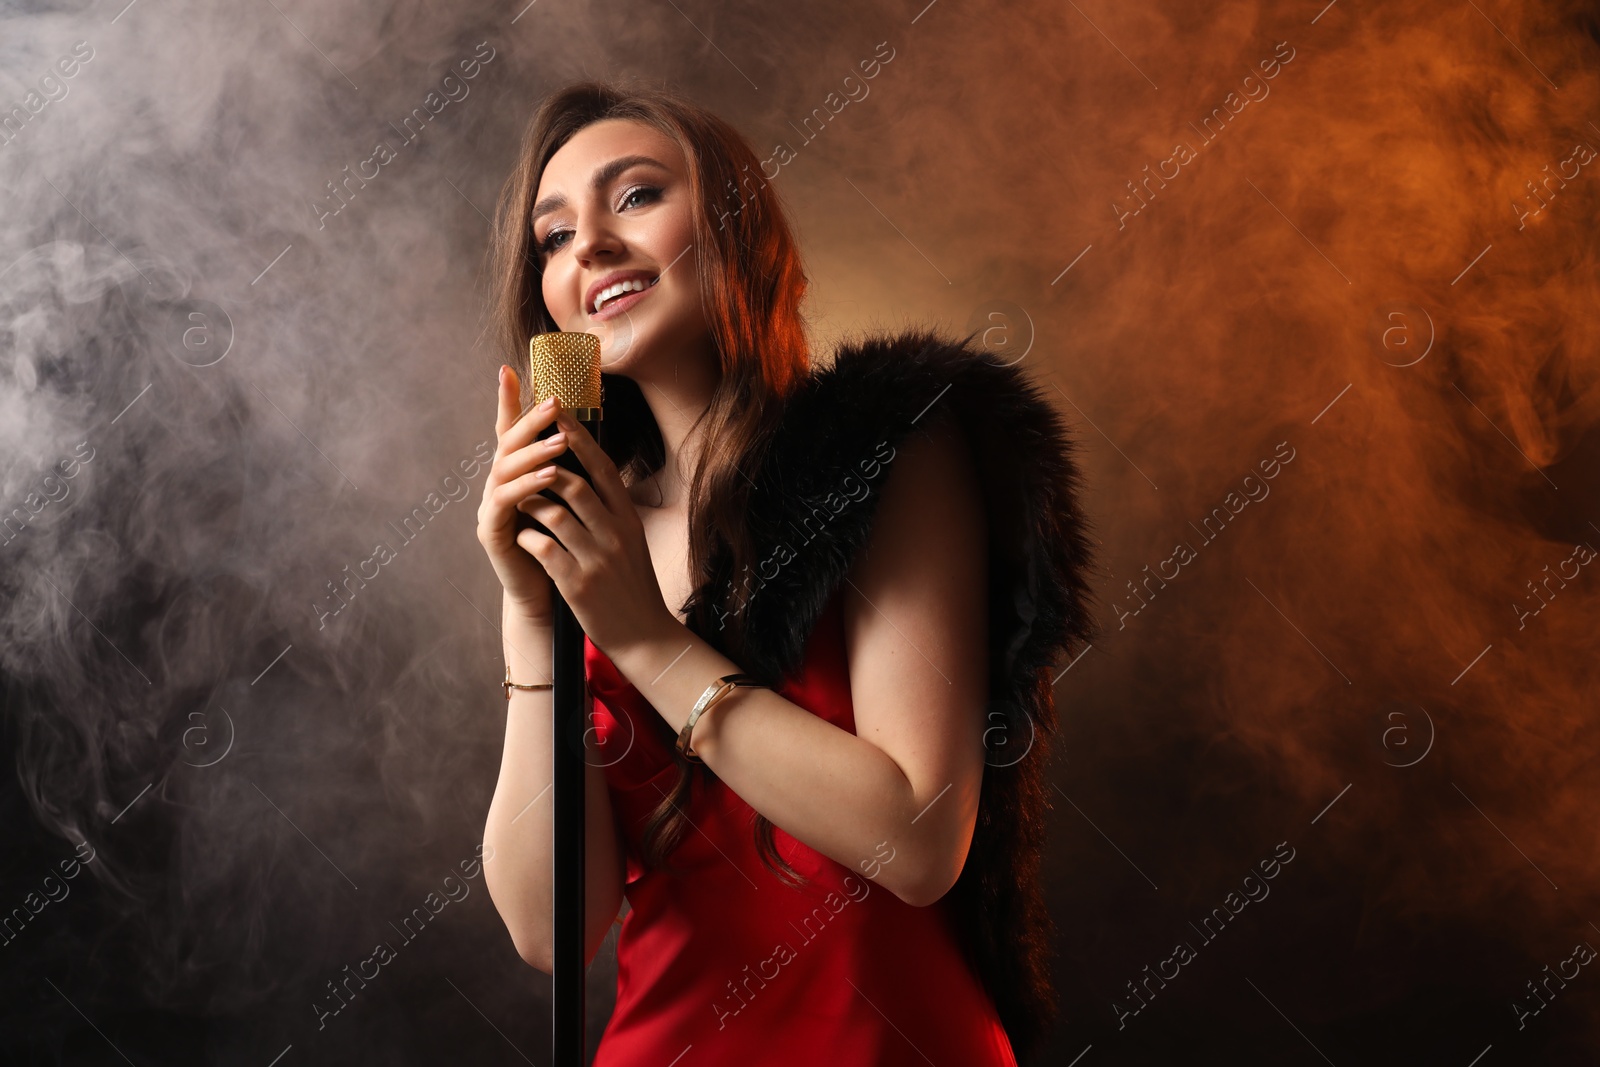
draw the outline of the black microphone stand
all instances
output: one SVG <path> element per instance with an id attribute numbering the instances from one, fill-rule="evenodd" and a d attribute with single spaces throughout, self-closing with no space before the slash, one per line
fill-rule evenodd
<path id="1" fill-rule="evenodd" d="M 586 982 L 586 771 L 587 693 L 584 663 L 585 632 L 558 589 L 553 591 L 553 869 L 552 1064 L 556 1067 L 581 1067 L 585 1064 Z M 592 483 L 591 477 L 570 449 L 559 454 L 554 463 Z M 603 419 L 583 417 L 599 411 L 591 408 L 573 411 L 578 423 L 600 442 Z M 539 435 L 542 439 L 558 430 L 554 423 Z M 567 506 L 549 489 L 541 493 Z"/>
<path id="2" fill-rule="evenodd" d="M 553 826 L 552 849 L 552 1062 L 555 1067 L 581 1067 L 585 1064 L 586 894 L 586 741 L 589 700 L 584 667 L 584 631 L 557 586 L 552 592 L 552 700 Z M 529 362 L 535 402 L 557 395 L 562 408 L 602 447 L 602 390 L 599 337 L 591 333 L 556 331 L 533 335 L 529 342 Z M 569 447 L 557 455 L 553 463 L 592 484 L 592 477 Z M 551 488 L 538 494 L 572 512 L 570 506 Z M 524 513 L 519 513 L 538 532 L 554 538 L 553 532 Z M 538 433 L 541 440 L 558 431 L 554 422 Z"/>

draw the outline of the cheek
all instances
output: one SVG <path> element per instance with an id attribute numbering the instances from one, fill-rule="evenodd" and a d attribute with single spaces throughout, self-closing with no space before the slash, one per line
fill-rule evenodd
<path id="1" fill-rule="evenodd" d="M 696 257 L 692 247 L 694 242 L 694 227 L 692 218 L 686 216 L 680 220 L 675 219 L 669 227 L 666 242 L 670 249 L 671 255 L 675 257 L 680 253 L 684 253 L 680 266 L 690 263 Z"/>
<path id="2" fill-rule="evenodd" d="M 674 334 L 692 333 L 699 329 L 703 329 L 705 321 L 694 264 L 694 252 L 690 251 L 681 258 L 671 270 L 671 277 L 661 284 L 670 283 L 672 288 L 661 294 L 667 298 L 660 310 L 664 325 Z"/>
<path id="3" fill-rule="evenodd" d="M 691 261 L 694 257 L 693 251 L 685 252 L 685 248 L 691 248 L 694 237 L 694 214 L 689 204 L 680 196 L 676 201 L 640 220 L 640 228 L 634 232 L 633 239 L 641 248 L 646 249 L 651 257 L 663 264 L 677 263 L 670 269 L 673 276 L 689 267 L 685 273 L 693 274 Z"/>
<path id="4" fill-rule="evenodd" d="M 657 241 L 661 262 L 673 263 L 671 274 L 679 300 L 698 314 L 700 301 L 697 267 L 697 252 L 694 248 L 694 231 L 692 218 L 672 219 L 663 229 Z"/>
<path id="5" fill-rule="evenodd" d="M 572 318 L 577 309 L 578 299 L 572 294 L 570 285 L 563 284 L 563 270 L 558 264 L 545 271 L 541 279 L 541 291 L 545 305 L 551 317 L 560 329 Z"/>

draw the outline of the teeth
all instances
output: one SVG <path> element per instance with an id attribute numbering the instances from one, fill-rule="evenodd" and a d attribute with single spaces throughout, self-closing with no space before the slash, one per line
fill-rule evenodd
<path id="1" fill-rule="evenodd" d="M 593 307 L 593 312 L 598 312 L 605 303 L 628 292 L 641 291 L 655 284 L 659 278 L 653 278 L 648 281 L 641 279 L 633 279 L 619 282 L 600 291 L 596 296 Z"/>

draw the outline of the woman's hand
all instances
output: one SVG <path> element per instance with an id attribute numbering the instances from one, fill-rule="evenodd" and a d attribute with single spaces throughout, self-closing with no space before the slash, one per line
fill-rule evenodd
<path id="1" fill-rule="evenodd" d="M 551 577 L 587 635 L 602 652 L 610 653 L 656 636 L 678 621 L 663 599 L 642 524 L 616 466 L 586 429 L 564 410 L 555 417 L 566 443 L 594 484 L 553 464 L 532 477 L 533 496 L 519 488 L 524 498 L 517 508 L 540 522 L 554 537 L 532 529 L 520 530 L 515 539 Z M 572 511 L 536 492 L 548 488 L 571 506 Z"/>
<path id="2" fill-rule="evenodd" d="M 535 441 L 536 435 L 555 419 L 555 408 L 534 407 L 518 417 L 520 386 L 514 370 L 502 365 L 499 381 L 496 452 L 486 482 L 478 515 L 478 535 L 505 590 L 507 607 L 535 623 L 549 625 L 552 615 L 551 580 L 542 565 L 518 544 L 517 503 L 549 485 L 549 478 L 540 470 L 566 448 L 564 442 Z"/>

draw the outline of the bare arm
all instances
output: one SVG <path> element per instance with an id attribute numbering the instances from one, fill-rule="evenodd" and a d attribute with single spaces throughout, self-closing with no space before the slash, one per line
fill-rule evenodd
<path id="1" fill-rule="evenodd" d="M 948 423 L 910 440 L 892 462 L 867 549 L 850 575 L 844 605 L 855 735 L 765 689 L 736 689 L 695 724 L 695 752 L 736 794 L 786 832 L 844 866 L 856 869 L 886 840 L 894 847 L 894 860 L 882 864 L 875 880 L 910 904 L 924 907 L 940 899 L 959 876 L 975 824 L 982 776 L 987 663 L 986 531 L 979 487 L 969 449 Z M 614 663 L 676 732 L 709 682 L 742 669 L 675 620 L 656 635 L 610 654 Z"/>
<path id="2" fill-rule="evenodd" d="M 553 870 L 552 739 L 552 690 L 512 690 L 500 773 L 484 832 L 484 842 L 492 848 L 484 868 L 486 885 L 521 957 L 546 974 L 552 971 Z M 602 768 L 593 760 L 586 768 L 586 909 L 585 962 L 591 961 L 620 910 L 625 865 Z M 503 610 L 506 661 L 514 683 L 547 682 L 552 674 L 552 630 Z"/>

